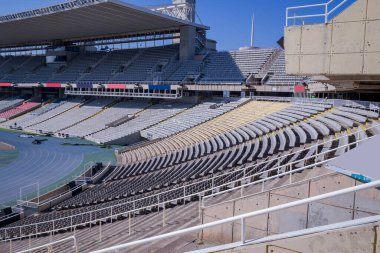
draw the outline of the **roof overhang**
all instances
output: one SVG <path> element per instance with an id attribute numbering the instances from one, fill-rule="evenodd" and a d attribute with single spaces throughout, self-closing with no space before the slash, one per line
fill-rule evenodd
<path id="1" fill-rule="evenodd" d="M 62 4 L 31 11 L 0 17 L 0 47 L 10 47 L 34 45 L 49 44 L 53 41 L 61 41 L 66 42 L 94 39 L 101 39 L 118 38 L 122 36 L 128 36 L 179 30 L 181 26 L 193 26 L 200 30 L 210 29 L 206 26 L 193 23 L 150 10 L 146 8 L 133 5 L 116 0 L 78 0 L 76 1 Z"/>

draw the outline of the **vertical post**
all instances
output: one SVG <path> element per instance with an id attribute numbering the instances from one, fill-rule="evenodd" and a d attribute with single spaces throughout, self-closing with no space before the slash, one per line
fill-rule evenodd
<path id="1" fill-rule="evenodd" d="M 262 181 L 262 192 L 264 192 L 265 182 L 266 181 Z"/>
<path id="2" fill-rule="evenodd" d="M 214 192 L 214 174 L 212 177 L 212 192 L 211 192 L 213 196 Z"/>
<path id="3" fill-rule="evenodd" d="M 75 235 L 74 238 L 74 243 L 75 253 L 76 253 L 80 252 L 78 250 L 78 246 L 77 241 Z"/>
<path id="4" fill-rule="evenodd" d="M 290 166 L 290 178 L 289 176 L 290 180 L 290 184 L 292 184 L 292 173 L 293 167 L 293 163 L 291 163 Z"/>
<path id="5" fill-rule="evenodd" d="M 246 233 L 246 227 L 245 220 L 243 217 L 241 220 L 241 240 L 242 244 L 244 244 L 246 240 L 246 236 L 245 231 Z"/>
<path id="6" fill-rule="evenodd" d="M 102 220 L 100 220 L 99 225 L 100 228 L 99 231 L 100 229 L 99 234 L 99 242 L 103 241 L 102 240 Z"/>
<path id="7" fill-rule="evenodd" d="M 163 209 L 163 226 L 164 228 L 166 224 L 165 219 L 165 203 L 162 203 Z"/>
<path id="8" fill-rule="evenodd" d="M 315 164 L 317 163 L 318 151 L 319 144 L 319 140 L 317 140 L 316 148 L 315 155 Z M 315 167 L 317 165 L 313 166 Z"/>
<path id="9" fill-rule="evenodd" d="M 129 220 L 128 218 L 129 226 L 128 224 L 129 228 L 129 235 L 131 235 L 131 211 L 129 211 Z"/>
<path id="10" fill-rule="evenodd" d="M 288 11 L 289 11 L 287 7 L 286 12 L 286 28 L 288 25 Z"/>
<path id="11" fill-rule="evenodd" d="M 110 210 L 111 208 L 111 225 L 113 222 L 113 206 L 111 206 Z"/>
<path id="12" fill-rule="evenodd" d="M 160 204 L 159 193 L 157 196 L 157 207 L 159 213 L 159 202 Z"/>
<path id="13" fill-rule="evenodd" d="M 71 215 L 71 233 L 73 230 L 73 219 Z"/>
<path id="14" fill-rule="evenodd" d="M 10 240 L 9 243 L 10 251 L 8 252 L 12 253 L 12 240 Z"/>
<path id="15" fill-rule="evenodd" d="M 326 3 L 325 6 L 325 23 L 329 22 L 328 21 L 328 3 Z"/>
<path id="16" fill-rule="evenodd" d="M 92 226 L 92 221 L 91 223 L 92 219 L 92 212 L 90 212 L 90 229 Z"/>
<path id="17" fill-rule="evenodd" d="M 199 218 L 201 218 L 202 207 L 203 199 L 201 195 L 199 195 L 199 209 L 198 207 L 199 214 Z"/>
<path id="18" fill-rule="evenodd" d="M 38 186 L 37 193 L 37 203 L 39 207 L 40 199 L 39 201 L 40 197 L 40 187 L 38 182 L 37 185 Z"/>

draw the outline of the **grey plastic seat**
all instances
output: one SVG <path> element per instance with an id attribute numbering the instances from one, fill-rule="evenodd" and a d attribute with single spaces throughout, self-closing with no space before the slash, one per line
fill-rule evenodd
<path id="1" fill-rule="evenodd" d="M 308 124 L 304 122 L 300 122 L 300 124 L 306 131 L 310 136 L 312 140 L 317 140 L 318 138 L 318 133 L 315 129 L 315 128 Z M 329 130 L 326 127 L 327 131 Z"/>
<path id="2" fill-rule="evenodd" d="M 322 123 L 316 120 L 309 119 L 309 123 L 314 127 L 324 136 L 328 136 L 330 133 L 330 131 L 328 127 Z"/>

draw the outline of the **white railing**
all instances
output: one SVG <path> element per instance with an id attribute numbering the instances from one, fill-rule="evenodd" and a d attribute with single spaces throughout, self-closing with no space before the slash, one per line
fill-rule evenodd
<path id="1" fill-rule="evenodd" d="M 75 236 L 71 236 L 66 238 L 52 242 L 36 247 L 32 248 L 28 248 L 27 250 L 17 251 L 17 253 L 30 253 L 36 250 L 44 249 L 47 248 L 48 250 L 48 252 L 52 252 L 51 247 L 56 244 L 59 244 L 64 242 L 73 240 L 74 245 L 73 246 L 75 252 L 78 253 L 78 247 L 77 240 Z M 10 252 L 12 252 L 12 246 L 10 241 Z"/>
<path id="2" fill-rule="evenodd" d="M 294 21 L 293 25 L 297 25 L 297 20 L 301 20 L 303 21 L 306 19 L 319 18 L 324 20 L 324 23 L 327 23 L 332 15 L 333 14 L 340 8 L 345 4 L 349 2 L 351 0 L 331 0 L 325 3 L 308 5 L 292 7 L 288 7 L 286 10 L 286 26 L 289 26 L 290 21 Z M 298 16 L 297 11 L 302 13 L 303 12 L 305 13 L 310 12 L 315 14 L 309 14 L 299 15 Z"/>
<path id="3" fill-rule="evenodd" d="M 333 159 L 317 162 L 316 157 L 333 152 L 339 149 L 345 148 L 373 138 L 373 137 L 366 138 L 319 153 L 316 151 L 314 155 L 293 161 L 293 162 L 282 165 L 278 164 L 273 168 L 263 171 L 254 171 L 258 166 L 293 155 L 303 151 L 298 151 L 261 162 L 252 166 L 244 168 L 193 183 L 182 186 L 128 202 L 104 208 L 101 208 L 86 212 L 58 219 L 42 222 L 21 226 L 12 227 L 0 229 L 5 235 L 9 235 L 9 231 L 19 231 L 20 236 L 10 239 L 2 238 L 6 241 L 20 239 L 47 233 L 54 233 L 60 230 L 69 230 L 74 231 L 76 227 L 89 225 L 109 219 L 113 220 L 116 216 L 125 215 L 131 218 L 136 213 L 148 209 L 158 208 L 162 207 L 163 211 L 163 223 L 165 223 L 165 205 L 178 201 L 185 201 L 194 196 L 198 196 L 201 198 L 205 195 L 219 191 L 221 191 L 220 188 L 240 183 L 246 186 L 251 185 L 245 181 L 251 178 L 263 175 L 264 173 L 277 172 L 278 174 L 271 178 L 280 177 L 297 172 L 323 164 Z M 306 150 L 319 147 L 327 143 L 349 136 L 353 136 L 358 133 L 365 130 L 363 129 L 349 135 L 345 135 L 333 140 L 318 144 L 302 150 Z M 312 164 L 298 169 L 293 169 L 294 165 L 300 162 L 309 160 L 315 157 L 315 160 Z M 88 221 L 76 224 L 72 221 L 78 217 L 91 217 Z M 53 229 L 47 230 L 38 230 L 38 227 L 44 225 Z M 64 223 L 65 219 L 70 225 L 63 227 L 58 227 L 57 224 Z M 23 234 L 22 231 L 28 228 L 34 231 L 34 233 Z M 106 212 L 105 217 L 97 218 L 97 212 Z M 140 202 L 145 201 L 149 203 L 154 200 L 153 204 L 142 206 Z M 290 172 L 280 173 L 282 168 L 289 168 Z M 123 207 L 127 209 L 128 206 L 132 207 L 125 211 L 116 212 Z M 199 209 L 201 210 L 201 200 Z M 248 170 L 254 170 L 249 173 Z M 232 175 L 232 178 L 227 177 Z M 240 188 L 235 186 L 234 188 Z"/>
<path id="4" fill-rule="evenodd" d="M 335 107 L 344 106 L 352 107 L 354 108 L 369 109 L 378 112 L 380 111 L 380 103 L 378 102 L 367 101 L 355 100 L 331 99 L 321 98 L 313 98 L 309 97 L 305 98 L 295 97 L 284 97 L 264 96 L 256 96 L 252 97 L 253 100 L 262 101 L 288 102 L 291 103 L 312 103 L 327 104 L 331 105 Z"/>
<path id="5" fill-rule="evenodd" d="M 341 196 L 347 194 L 378 187 L 380 186 L 380 180 L 360 185 L 316 196 L 307 198 L 276 206 L 264 209 L 257 211 L 247 213 L 208 223 L 184 229 L 160 235 L 119 245 L 100 250 L 92 251 L 92 253 L 119 252 L 119 250 L 128 248 L 150 242 L 178 236 L 192 232 L 197 232 L 209 228 L 237 221 L 240 221 L 242 225 L 241 228 L 241 237 L 240 241 L 242 245 L 243 245 L 249 242 L 246 238 L 246 219 L 249 218 L 271 213 L 282 210 L 307 204 L 318 201 L 324 200 L 329 198 Z"/>
<path id="6" fill-rule="evenodd" d="M 177 99 L 182 98 L 182 92 L 177 90 L 175 94 L 171 93 L 153 93 L 135 92 L 126 90 L 120 91 L 115 91 L 93 90 L 76 90 L 66 89 L 65 91 L 65 95 L 69 95 L 90 96 L 96 96 L 115 97 L 113 96 L 122 97 L 147 98 L 151 98 L 172 99 Z"/>

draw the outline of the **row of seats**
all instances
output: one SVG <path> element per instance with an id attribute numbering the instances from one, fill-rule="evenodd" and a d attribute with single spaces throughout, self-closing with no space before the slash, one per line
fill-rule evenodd
<path id="1" fill-rule="evenodd" d="M 118 140 L 122 138 L 128 137 L 130 135 L 138 133 L 143 130 L 169 118 L 187 109 L 193 105 L 192 103 L 180 102 L 162 102 L 151 106 L 134 115 L 131 119 L 124 123 L 120 125 L 114 127 L 110 127 L 96 133 L 89 135 L 86 139 L 99 143 L 111 143 Z"/>
<path id="2" fill-rule="evenodd" d="M 38 102 L 37 102 L 30 101 L 22 103 L 22 104 L 15 107 L 7 110 L 0 113 L 0 119 L 5 120 L 14 117 L 27 111 L 32 110 L 38 107 L 42 104 Z"/>
<path id="3" fill-rule="evenodd" d="M 248 100 L 246 99 L 215 99 L 209 102 L 204 102 L 182 113 L 177 116 L 170 119 L 145 130 L 141 131 L 141 136 L 149 140 L 164 138 L 177 133 L 193 127 L 200 124 L 212 119 L 234 109 L 242 104 Z"/>
<path id="4" fill-rule="evenodd" d="M 186 148 L 190 146 L 197 145 L 206 141 L 210 138 L 232 130 L 253 120 L 267 115 L 279 110 L 284 109 L 290 105 L 286 103 L 276 103 L 255 101 L 251 101 L 241 106 L 236 109 L 224 114 L 221 116 L 190 129 L 159 141 L 147 146 L 143 146 L 129 152 L 122 153 L 119 158 L 120 163 L 127 164 L 168 153 L 173 152 L 178 152 L 179 149 Z"/>
<path id="5" fill-rule="evenodd" d="M 84 137 L 101 131 L 107 129 L 109 124 L 113 122 L 129 115 L 134 115 L 148 106 L 148 102 L 145 100 L 130 100 L 132 101 L 118 102 L 91 118 L 73 126 L 66 129 L 60 132 L 66 135 L 80 137 Z"/>
<path id="6" fill-rule="evenodd" d="M 88 102 L 81 106 L 75 108 L 48 120 L 32 126 L 29 128 L 35 131 L 41 131 L 45 133 L 50 132 L 55 133 L 63 129 L 67 128 L 84 120 L 100 112 L 104 107 L 113 102 L 113 99 L 96 99 Z"/>
<path id="7" fill-rule="evenodd" d="M 25 130 L 30 131 L 34 130 L 30 128 L 35 125 L 46 121 L 57 116 L 70 109 L 80 105 L 81 99 L 79 98 L 71 98 L 61 101 L 57 101 L 42 107 L 39 109 L 23 115 L 21 116 L 3 123 L 2 126 L 8 128 L 15 127 L 19 127 Z"/>

